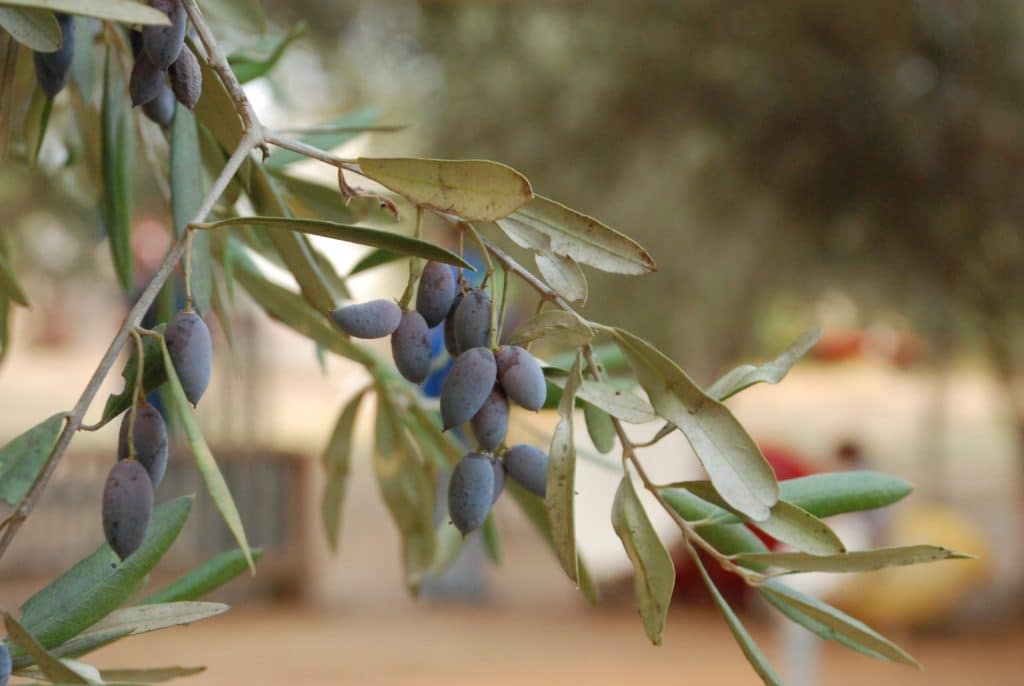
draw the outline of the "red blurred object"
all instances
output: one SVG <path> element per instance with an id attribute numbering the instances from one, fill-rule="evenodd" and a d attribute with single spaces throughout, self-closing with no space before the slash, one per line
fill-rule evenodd
<path id="1" fill-rule="evenodd" d="M 677 581 L 674 594 L 675 600 L 685 602 L 709 598 L 697 572 L 685 550 L 679 548 L 672 555 L 675 564 Z M 778 446 L 760 446 L 763 454 L 775 472 L 778 480 L 782 481 L 810 475 L 818 471 L 811 467 L 808 461 L 795 452 Z M 715 584 L 730 604 L 743 606 L 745 603 L 747 586 L 739 577 L 722 569 L 715 561 L 703 553 L 699 552 L 704 565 Z M 779 546 L 776 540 L 752 526 L 748 526 L 771 550 Z"/>

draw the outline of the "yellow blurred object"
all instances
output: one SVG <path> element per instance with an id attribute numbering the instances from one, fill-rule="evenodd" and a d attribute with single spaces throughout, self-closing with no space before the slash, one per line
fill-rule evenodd
<path id="1" fill-rule="evenodd" d="M 951 560 L 904 567 L 895 567 L 859 575 L 836 590 L 832 602 L 867 623 L 913 625 L 935 621 L 951 610 L 967 593 L 983 584 L 992 570 L 991 548 L 983 532 L 958 511 L 942 505 L 927 505 L 893 511 L 886 546 L 910 545 L 925 542 L 976 556 L 976 560 Z"/>

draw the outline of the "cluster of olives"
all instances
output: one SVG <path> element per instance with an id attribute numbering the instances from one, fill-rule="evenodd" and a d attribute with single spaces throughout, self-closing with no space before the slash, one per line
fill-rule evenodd
<path id="1" fill-rule="evenodd" d="M 509 399 L 528 410 L 539 411 L 546 401 L 546 382 L 540 364 L 526 349 L 516 346 L 491 346 L 492 301 L 486 292 L 479 289 L 463 289 L 450 266 L 432 261 L 425 266 L 418 284 L 415 309 L 404 312 L 394 301 L 383 299 L 341 307 L 329 313 L 336 324 L 351 336 L 359 338 L 379 338 L 390 335 L 393 360 L 400 373 L 411 382 L 421 384 L 429 375 L 431 364 L 430 329 L 443 323 L 445 346 L 454 361 L 442 385 L 439 404 L 445 431 L 469 422 L 479 450 L 466 454 L 453 469 L 449 487 L 449 514 L 454 525 L 465 535 L 481 526 L 504 487 L 506 475 L 537 496 L 545 495 L 548 457 L 542 450 L 525 444 L 503 449 L 509 423 Z"/>
<path id="2" fill-rule="evenodd" d="M 170 20 L 170 26 L 144 26 L 140 32 L 132 32 L 132 47 L 135 59 L 129 82 L 129 92 L 133 106 L 141 106 L 147 117 L 163 127 L 169 126 L 173 117 L 176 100 L 192 110 L 201 95 L 202 75 L 197 58 L 185 43 L 187 24 L 187 15 L 181 0 L 149 0 L 149 5 L 165 13 Z"/>
<path id="3" fill-rule="evenodd" d="M 139 31 L 131 31 L 130 38 L 135 61 L 130 77 L 128 90 L 133 106 L 140 106 L 147 117 L 163 127 L 169 126 L 173 118 L 176 100 L 191 110 L 199 100 L 202 86 L 202 73 L 196 56 L 185 43 L 187 24 L 187 13 L 181 0 L 149 0 L 148 5 L 165 13 L 171 22 L 169 26 L 145 26 Z M 70 14 L 55 13 L 62 33 L 62 45 L 57 51 L 48 53 L 36 52 L 34 58 L 37 81 L 45 95 L 52 99 L 66 86 L 69 78 L 75 43 L 74 21 Z"/>
<path id="4" fill-rule="evenodd" d="M 124 559 L 138 549 L 145 539 L 154 505 L 154 490 L 165 474 L 168 454 L 168 434 L 166 425 L 159 411 L 143 399 L 124 415 L 120 428 L 116 463 L 109 473 L 104 488 L 102 503 L 102 520 L 106 540 L 120 558 Z M 205 322 L 194 311 L 186 310 L 178 313 L 165 330 L 164 337 L 173 366 L 189 402 L 196 405 L 208 386 L 212 368 L 212 340 Z"/>

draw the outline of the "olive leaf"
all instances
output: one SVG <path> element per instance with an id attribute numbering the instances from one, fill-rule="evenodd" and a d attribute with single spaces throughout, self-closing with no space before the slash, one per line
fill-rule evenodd
<path id="1" fill-rule="evenodd" d="M 31 7 L 58 12 L 88 16 L 124 23 L 150 25 L 166 25 L 170 22 L 165 14 L 135 0 L 3 0 L 4 5 L 20 7 Z"/>
<path id="2" fill-rule="evenodd" d="M 280 230 L 295 231 L 373 247 L 383 248 L 406 256 L 423 258 L 472 269 L 471 265 L 454 253 L 431 243 L 403 235 L 357 226 L 345 225 L 323 220 L 314 220 L 285 217 L 251 216 L 247 217 L 235 217 L 198 225 L 200 228 L 212 230 L 223 227 L 236 226 L 246 226 Z"/>
<path id="3" fill-rule="evenodd" d="M 124 669 L 103 669 L 99 672 L 104 682 L 111 683 L 139 683 L 143 684 L 160 683 L 174 679 L 195 675 L 205 671 L 206 667 L 175 667 Z"/>
<path id="4" fill-rule="evenodd" d="M 578 263 L 570 257 L 559 255 L 547 251 L 535 254 L 535 263 L 543 278 L 553 290 L 568 301 L 585 303 L 588 296 L 588 285 L 584 274 Z"/>
<path id="5" fill-rule="evenodd" d="M 0 5 L 0 27 L 4 28 L 15 40 L 34 51 L 47 53 L 57 51 L 61 46 L 63 41 L 61 28 L 52 12 L 46 10 L 28 7 L 22 8 L 7 7 Z"/>
<path id="6" fill-rule="evenodd" d="M 613 500 L 611 519 L 613 527 L 622 543 L 634 569 L 634 589 L 639 611 L 649 640 L 655 645 L 660 645 L 675 582 L 675 567 L 672 559 L 650 522 L 628 474 L 621 480 Z"/>
<path id="7" fill-rule="evenodd" d="M 130 406 L 133 398 L 137 372 L 137 346 L 132 345 L 122 373 L 124 385 L 120 393 L 108 395 L 98 426 L 103 426 Z M 148 393 L 165 383 L 167 378 L 159 338 L 152 336 L 143 336 L 143 392 Z M 154 331 L 162 334 L 167 324 L 161 324 L 154 327 Z"/>
<path id="8" fill-rule="evenodd" d="M 322 461 L 326 474 L 326 483 L 323 494 L 321 508 L 321 515 L 331 549 L 336 552 L 339 547 L 341 520 L 341 511 L 351 465 L 354 426 L 359 407 L 365 391 L 356 394 L 346 405 L 339 417 L 322 456 Z"/>
<path id="9" fill-rule="evenodd" d="M 754 532 L 743 524 L 698 524 L 697 531 L 701 537 L 721 552 L 727 555 L 749 552 L 768 552 L 768 548 Z M 669 505 L 685 520 L 693 522 L 703 522 L 711 518 L 717 513 L 724 513 L 725 511 L 684 490 L 676 489 L 661 489 L 660 494 Z M 756 567 L 758 565 L 748 564 L 745 566 Z"/>
<path id="10" fill-rule="evenodd" d="M 415 594 L 434 563 L 436 543 L 433 520 L 434 488 L 430 474 L 413 450 L 403 429 L 399 413 L 390 396 L 385 390 L 378 388 L 378 400 L 375 447 L 373 463 L 379 490 L 401 534 L 406 585 Z"/>
<path id="11" fill-rule="evenodd" d="M 234 51 L 228 57 L 228 61 L 239 82 L 243 84 L 265 75 L 273 69 L 284 55 L 288 47 L 307 32 L 307 26 L 305 22 L 299 21 L 285 35 L 278 37 L 268 37 L 255 46 L 241 50 Z"/>
<path id="12" fill-rule="evenodd" d="M 722 376 L 706 389 L 707 394 L 722 401 L 751 386 L 760 383 L 778 384 L 795 364 L 795 363 L 816 345 L 822 334 L 821 329 L 813 329 L 803 333 L 786 350 L 773 360 L 760 366 L 746 364 L 733 369 Z"/>
<path id="13" fill-rule="evenodd" d="M 913 485 L 906 481 L 890 475 L 867 470 L 815 474 L 780 482 L 780 498 L 785 500 L 819 517 L 827 517 L 843 513 L 875 509 L 888 506 L 906 497 L 913 489 Z"/>
<path id="14" fill-rule="evenodd" d="M 836 641 L 854 650 L 877 658 L 918 667 L 918 663 L 904 650 L 860 621 L 821 601 L 796 591 L 778 580 L 768 580 L 758 588 L 763 597 L 791 620 L 800 624 L 823 638 Z"/>
<path id="15" fill-rule="evenodd" d="M 89 681 L 66 665 L 58 658 L 45 649 L 42 644 L 15 619 L 9 614 L 5 612 L 3 616 L 9 639 L 14 644 L 22 648 L 32 659 L 46 678 L 54 683 L 71 684 L 88 684 Z"/>
<path id="16" fill-rule="evenodd" d="M 800 550 L 816 555 L 828 555 L 845 552 L 845 548 L 839 538 L 829 526 L 815 516 L 796 506 L 783 500 L 779 500 L 772 507 L 768 517 L 760 521 L 754 522 L 756 526 L 769 535 Z M 728 510 L 735 516 L 741 516 L 746 521 L 753 521 L 730 506 L 716 491 L 709 481 L 690 481 L 672 484 L 670 488 L 681 488 L 720 508 Z M 722 519 L 712 521 L 720 524 Z"/>
<path id="17" fill-rule="evenodd" d="M 618 387 L 607 382 L 600 382 L 587 379 L 582 381 L 576 393 L 577 398 L 593 405 L 627 423 L 641 424 L 649 422 L 656 418 L 655 412 L 651 405 L 638 396 L 626 389 Z M 566 377 L 556 370 L 548 369 L 545 374 L 547 379 L 558 388 L 564 388 L 566 381 Z"/>
<path id="18" fill-rule="evenodd" d="M 588 402 L 584 402 L 583 406 L 585 422 L 588 434 L 599 453 L 604 454 L 611 452 L 615 445 L 617 434 L 610 415 L 596 406 Z"/>
<path id="19" fill-rule="evenodd" d="M 255 573 L 255 565 L 240 516 L 233 498 L 218 465 L 209 448 L 194 416 L 192 406 L 185 394 L 175 370 L 165 340 L 160 338 L 165 369 L 172 398 L 176 406 L 199 472 L 210 496 L 243 553 L 250 569 Z"/>
<path id="20" fill-rule="evenodd" d="M 101 142 L 103 181 L 102 205 L 104 222 L 114 267 L 122 288 L 128 293 L 134 288 L 133 275 L 133 260 L 130 242 L 132 215 L 132 172 L 134 141 L 131 114 L 123 94 L 124 84 L 118 68 L 113 48 L 108 46 L 104 74 L 101 116 Z"/>
<path id="21" fill-rule="evenodd" d="M 7 296 L 10 300 L 24 307 L 29 307 L 28 299 L 13 270 L 8 264 L 5 255 L 0 250 L 0 292 Z"/>
<path id="22" fill-rule="evenodd" d="M 930 545 L 912 545 L 826 554 L 813 554 L 797 552 L 744 553 L 739 558 L 748 561 L 781 568 L 796 572 L 860 572 L 871 571 L 893 566 L 903 566 L 952 559 L 975 559 L 974 556 L 949 550 L 942 547 Z"/>
<path id="23" fill-rule="evenodd" d="M 193 113 L 178 102 L 172 124 L 170 139 L 170 176 L 172 217 L 176 234 L 180 235 L 199 209 L 204 193 L 203 175 L 200 170 L 202 166 L 197 126 Z M 212 263 L 209 236 L 202 232 L 197 232 L 192 236 L 190 262 L 190 287 L 195 307 L 202 316 L 210 311 L 213 285 Z"/>
<path id="24" fill-rule="evenodd" d="M 142 600 L 139 604 L 167 603 L 181 601 L 197 600 L 227 583 L 248 569 L 248 563 L 242 550 L 234 549 L 217 555 Z M 252 559 L 257 562 L 262 556 L 263 552 L 261 547 L 251 548 Z"/>
<path id="25" fill-rule="evenodd" d="M 509 343 L 513 345 L 523 345 L 544 337 L 550 337 L 568 346 L 580 346 L 589 343 L 593 338 L 595 334 L 588 324 L 577 314 L 559 309 L 547 309 L 540 312 L 525 322 L 511 335 Z"/>
<path id="26" fill-rule="evenodd" d="M 22 606 L 22 624 L 48 648 L 60 645 L 94 625 L 121 605 L 137 591 L 150 571 L 164 555 L 176 538 L 189 514 L 194 498 L 184 495 L 158 507 L 154 511 L 146 538 L 140 548 L 121 563 L 109 546 L 105 544 L 30 598 Z"/>
<path id="27" fill-rule="evenodd" d="M 578 581 L 578 562 L 576 548 L 574 513 L 576 452 L 574 442 L 573 415 L 575 395 L 582 381 L 580 369 L 580 357 L 578 353 L 576 360 L 569 375 L 559 408 L 560 420 L 553 433 L 549 454 L 546 494 L 544 500 L 547 511 L 552 539 L 560 563 L 571 580 Z"/>
<path id="28" fill-rule="evenodd" d="M 523 205 L 534 196 L 529 182 L 522 174 L 508 166 L 491 161 L 477 160 L 448 160 L 413 158 L 358 158 L 358 163 L 362 174 L 406 198 L 415 204 L 456 215 L 466 220 L 492 221 L 507 215 Z"/>
<path id="29" fill-rule="evenodd" d="M 548 253 L 568 258 L 606 272 L 638 276 L 658 269 L 649 254 L 636 242 L 592 217 L 580 213 L 544 196 L 535 196 L 526 204 L 504 218 L 498 217 L 497 223 L 510 239 L 520 246 L 541 254 Z"/>
<path id="30" fill-rule="evenodd" d="M 0 449 L 0 499 L 13 507 L 24 497 L 44 465 L 58 438 L 65 421 L 65 413 L 53 415 L 14 438 Z"/>
<path id="31" fill-rule="evenodd" d="M 710 577 L 701 559 L 691 548 L 691 557 L 722 616 L 748 661 L 762 680 L 766 686 L 785 686 L 776 674 L 757 644 L 746 628 L 725 599 Z"/>
<path id="32" fill-rule="evenodd" d="M 724 405 L 707 395 L 669 358 L 645 341 L 622 329 L 614 329 L 614 335 L 658 414 L 682 430 L 718 492 L 730 506 L 757 521 L 767 520 L 771 506 L 779 499 L 779 488 L 772 469 L 744 428 Z"/>

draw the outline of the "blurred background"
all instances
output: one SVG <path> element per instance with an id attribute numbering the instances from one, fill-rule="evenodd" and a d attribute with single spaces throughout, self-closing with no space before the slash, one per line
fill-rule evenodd
<path id="1" fill-rule="evenodd" d="M 738 364 L 771 359 L 804 330 L 819 325 L 825 336 L 779 386 L 755 386 L 728 403 L 784 478 L 854 466 L 890 472 L 916 483 L 916 493 L 878 517 L 833 522 L 850 547 L 926 541 L 977 554 L 982 559 L 803 581 L 811 590 L 893 637 L 921 661 L 924 672 L 886 664 L 796 635 L 736 586 L 730 597 L 790 684 L 963 684 L 1020 685 L 1020 650 L 1024 637 L 1024 317 L 1024 6 L 1008 1 L 773 2 L 698 0 L 666 2 L 265 2 L 271 36 L 300 24 L 305 33 L 271 74 L 246 86 L 269 126 L 312 126 L 362 108 L 379 124 L 411 125 L 399 132 L 366 134 L 346 144 L 339 153 L 498 159 L 524 172 L 538 192 L 602 219 L 647 247 L 661 270 L 642 279 L 591 274 L 587 317 L 630 329 L 667 351 L 701 384 Z M 423 600 L 404 592 L 397 534 L 372 482 L 370 413 L 360 420 L 339 556 L 329 556 L 319 517 L 322 451 L 342 405 L 365 381 L 358 367 L 336 359 L 318 361 L 313 344 L 270 320 L 240 295 L 233 309 L 234 351 L 216 328 L 218 355 L 211 389 L 198 416 L 232 486 L 251 539 L 268 550 L 257 577 L 239 579 L 220 594 L 237 609 L 219 619 L 118 644 L 100 653 L 99 664 L 208 664 L 194 684 L 305 684 L 616 683 L 757 683 L 692 572 L 668 521 L 655 519 L 679 559 L 679 587 L 662 648 L 649 646 L 633 608 L 629 563 L 607 521 L 617 476 L 594 456 L 582 428 L 578 518 L 581 550 L 601 581 L 605 603 L 592 609 L 565 577 L 541 540 L 508 501 L 496 509 L 505 560 L 495 567 L 473 541 L 448 575 L 428 581 Z M 0 443 L 75 401 L 127 309 L 96 227 L 96 199 L 77 186 L 71 167 L 77 151 L 60 137 L 60 122 L 73 116 L 59 98 L 36 171 L 11 163 L 0 169 L 0 200 L 14 263 L 33 305 L 9 312 L 14 334 L 0 370 Z M 0 606 L 11 608 L 101 542 L 98 495 L 115 449 L 116 425 L 77 438 L 47 495 L 0 566 Z M 170 577 L 232 544 L 212 505 L 201 496 L 188 527 L 160 571 Z M 139 172 L 133 240 L 140 272 L 158 263 L 166 247 L 167 213 L 151 180 Z M 647 453 L 654 475 L 669 480 L 698 473 L 678 433 Z M 366 271 L 349 282 L 356 299 L 397 296 L 405 284 L 405 266 Z M 161 497 L 202 490 L 186 446 L 178 446 Z M 524 413 L 513 418 L 518 439 L 542 444 L 556 420 Z M 255 41 L 243 25 L 216 23 L 231 50 Z M 332 170 L 301 161 L 293 172 L 331 187 Z M 343 273 L 365 254 L 357 246 L 329 248 Z M 123 382 L 113 374 L 90 414 Z"/>

